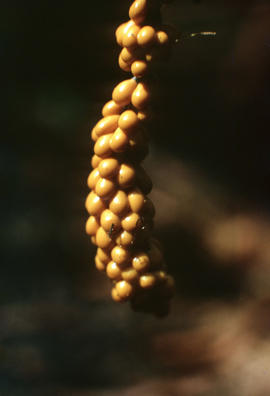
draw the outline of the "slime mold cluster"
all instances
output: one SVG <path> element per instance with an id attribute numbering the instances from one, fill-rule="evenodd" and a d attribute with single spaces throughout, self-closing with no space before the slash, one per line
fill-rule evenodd
<path id="1" fill-rule="evenodd" d="M 120 68 L 132 76 L 121 82 L 113 89 L 112 98 L 102 108 L 102 117 L 92 129 L 91 137 L 94 145 L 94 153 L 91 163 L 93 169 L 89 175 L 87 183 L 91 191 L 86 200 L 86 208 L 90 216 L 86 224 L 86 232 L 97 247 L 95 263 L 97 269 L 106 273 L 112 282 L 112 298 L 118 302 L 130 301 L 132 308 L 136 311 L 153 313 L 157 316 L 164 316 L 168 314 L 170 302 L 174 289 L 174 279 L 168 274 L 160 244 L 152 235 L 155 211 L 154 205 L 148 196 L 152 188 L 151 180 L 142 166 L 142 162 L 148 153 L 149 133 L 147 127 L 150 115 L 151 89 L 148 81 L 156 61 L 168 56 L 171 44 L 169 32 L 158 26 L 153 26 L 152 19 L 158 8 L 150 0 L 135 0 L 129 8 L 129 20 L 118 27 L 115 34 L 117 42 L 122 48 L 118 60 Z"/>

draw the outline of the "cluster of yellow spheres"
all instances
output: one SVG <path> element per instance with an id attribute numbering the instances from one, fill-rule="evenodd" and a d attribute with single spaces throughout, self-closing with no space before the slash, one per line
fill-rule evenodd
<path id="1" fill-rule="evenodd" d="M 141 164 L 148 152 L 148 136 L 145 124 L 149 117 L 150 90 L 145 80 L 158 51 L 169 46 L 169 38 L 166 32 L 145 24 L 148 8 L 148 0 L 135 0 L 129 10 L 129 21 L 119 26 L 116 31 L 116 39 L 119 45 L 123 47 L 119 56 L 119 65 L 124 71 L 131 72 L 133 77 L 123 81 L 114 88 L 111 100 L 104 105 L 101 119 L 92 130 L 91 136 L 94 143 L 94 153 L 91 163 L 93 169 L 88 177 L 87 184 L 91 191 L 86 200 L 86 209 L 90 215 L 86 224 L 86 232 L 97 247 L 95 262 L 97 269 L 106 273 L 113 283 L 112 298 L 119 302 L 130 300 L 133 308 L 138 311 L 151 312 L 161 316 L 168 313 L 169 302 L 173 294 L 174 284 L 173 278 L 167 274 L 160 243 L 152 237 L 153 221 L 155 211 L 153 203 L 147 196 L 153 187 L 151 181 Z"/>

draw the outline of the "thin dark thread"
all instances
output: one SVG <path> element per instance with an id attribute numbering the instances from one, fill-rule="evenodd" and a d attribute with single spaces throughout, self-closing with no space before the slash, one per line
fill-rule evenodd
<path id="1" fill-rule="evenodd" d="M 110 229 L 108 233 L 109 237 L 111 238 L 113 233 L 115 229 L 114 225 L 112 222 Z"/>

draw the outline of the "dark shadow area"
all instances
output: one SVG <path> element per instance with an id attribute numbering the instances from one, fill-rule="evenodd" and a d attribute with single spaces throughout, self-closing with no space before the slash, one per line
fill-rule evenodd
<path id="1" fill-rule="evenodd" d="M 156 234 L 162 242 L 169 272 L 175 276 L 177 288 L 171 315 L 163 320 L 132 312 L 128 304 L 118 305 L 110 300 L 110 282 L 94 268 L 94 249 L 84 231 L 87 215 L 84 205 L 88 190 L 86 182 L 90 169 L 91 149 L 90 130 L 100 117 L 102 105 L 110 99 L 113 87 L 128 76 L 119 70 L 117 63 L 119 49 L 115 42 L 114 32 L 117 26 L 128 18 L 128 1 L 32 1 L 6 1 L 2 2 L 0 21 L 1 25 L 2 113 L 0 156 L 1 200 L 0 345 L 0 396 L 48 395 L 67 396 L 120 395 L 247 396 L 246 380 L 252 378 L 249 390 L 253 396 L 270 395 L 269 375 L 261 376 L 270 365 L 269 326 L 270 249 L 269 190 L 270 163 L 269 159 L 270 39 L 270 9 L 267 1 L 235 1 L 191 0 L 167 2 L 162 9 L 163 23 L 174 25 L 180 40 L 172 57 L 153 77 L 153 119 L 150 125 L 151 147 L 145 169 L 162 176 L 154 188 L 156 212 L 160 214 Z M 191 32 L 216 31 L 216 37 L 184 38 Z"/>

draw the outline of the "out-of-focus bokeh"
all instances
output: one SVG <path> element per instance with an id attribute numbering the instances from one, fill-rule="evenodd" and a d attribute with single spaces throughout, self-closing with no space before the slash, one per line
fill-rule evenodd
<path id="1" fill-rule="evenodd" d="M 4 0 L 1 5 L 1 25 L 2 125 L 0 152 L 1 199 L 0 354 L 0 394 L 4 396 L 44 395 L 69 396 L 115 395 L 180 396 L 265 396 L 270 394 L 270 152 L 270 3 L 266 0 L 177 0 L 162 6 L 163 23 L 175 26 L 180 38 L 172 56 L 155 78 L 153 105 L 154 117 L 151 127 L 151 154 L 144 164 L 154 183 L 152 198 L 156 205 L 156 236 L 162 241 L 170 273 L 175 276 L 177 289 L 170 316 L 162 320 L 132 312 L 129 306 L 111 302 L 109 281 L 93 267 L 94 249 L 84 231 L 87 214 L 83 205 L 88 192 L 86 181 L 90 169 L 91 147 L 89 130 L 100 117 L 103 104 L 110 99 L 113 86 L 127 76 L 118 69 L 117 58 L 119 51 L 114 38 L 114 29 L 127 18 L 130 1 L 35 1 Z M 216 37 L 188 37 L 188 32 L 217 31 Z"/>

